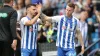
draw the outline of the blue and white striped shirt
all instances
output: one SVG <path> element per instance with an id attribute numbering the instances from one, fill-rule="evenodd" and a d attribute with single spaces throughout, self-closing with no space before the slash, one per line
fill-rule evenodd
<path id="1" fill-rule="evenodd" d="M 61 16 L 56 16 L 52 17 L 52 21 L 56 22 L 54 21 L 58 22 L 58 26 L 57 39 L 56 46 L 63 48 L 75 48 L 75 44 L 74 40 L 76 28 L 79 27 L 79 20 L 73 16 L 71 17 L 73 18 L 67 19 L 69 18 L 63 15 Z"/>
<path id="2" fill-rule="evenodd" d="M 27 17 L 23 17 L 21 20 L 20 24 L 21 28 L 21 38 L 22 36 L 21 43 L 21 48 L 26 49 L 37 49 L 37 38 L 35 37 L 37 37 L 38 23 L 36 23 L 31 26 L 26 26 L 25 23 L 29 20 L 31 20 Z"/>
<path id="3" fill-rule="evenodd" d="M 85 47 L 89 46 L 88 45 L 88 40 L 87 36 L 88 26 L 86 22 L 84 22 L 80 21 L 80 30 L 82 34 L 83 40 Z M 79 42 L 79 44 L 80 44 L 80 43 Z"/>

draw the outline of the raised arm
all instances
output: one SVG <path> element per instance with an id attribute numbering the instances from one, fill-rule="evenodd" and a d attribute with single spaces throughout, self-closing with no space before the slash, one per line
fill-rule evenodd
<path id="1" fill-rule="evenodd" d="M 40 15 L 39 12 L 35 17 L 30 20 L 29 19 L 26 23 L 25 21 L 25 25 L 29 26 L 35 24 L 35 23 L 38 19 Z"/>
<path id="2" fill-rule="evenodd" d="M 48 16 L 41 12 L 40 17 L 42 20 L 42 21 L 47 20 L 52 20 L 52 18 Z"/>
<path id="3" fill-rule="evenodd" d="M 49 20 L 53 22 L 57 22 L 64 16 L 57 15 L 59 16 L 52 16 L 50 17 L 46 15 L 44 13 L 43 14 L 41 10 L 40 18 L 42 21 Z"/>
<path id="4" fill-rule="evenodd" d="M 37 7 L 37 15 L 32 18 L 32 19 L 25 22 L 25 25 L 31 25 L 35 24 L 35 21 L 36 23 L 41 13 L 41 6 L 39 5 L 35 5 L 38 6 L 34 9 L 33 9 L 35 13 L 35 11 Z M 30 8 L 29 9 L 30 11 Z M 27 10 L 28 10 L 28 9 L 27 8 Z M 30 15 L 29 14 L 29 16 L 30 16 Z"/>

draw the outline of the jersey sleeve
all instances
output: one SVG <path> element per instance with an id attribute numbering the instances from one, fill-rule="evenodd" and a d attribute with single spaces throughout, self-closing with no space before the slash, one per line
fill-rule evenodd
<path id="1" fill-rule="evenodd" d="M 25 23 L 29 20 L 25 17 L 21 19 L 21 23 L 25 25 Z"/>
<path id="2" fill-rule="evenodd" d="M 59 22 L 64 15 L 60 16 L 55 16 L 51 17 L 53 23 L 54 22 Z"/>

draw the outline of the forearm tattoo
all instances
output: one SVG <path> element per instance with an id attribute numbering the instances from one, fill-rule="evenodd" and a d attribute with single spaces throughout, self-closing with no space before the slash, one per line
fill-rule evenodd
<path id="1" fill-rule="evenodd" d="M 45 14 L 41 12 L 40 17 L 40 19 L 46 19 L 46 15 Z"/>

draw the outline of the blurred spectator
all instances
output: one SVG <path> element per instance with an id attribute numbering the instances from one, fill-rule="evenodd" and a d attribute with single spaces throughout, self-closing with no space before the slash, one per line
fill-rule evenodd
<path id="1" fill-rule="evenodd" d="M 18 8 L 19 9 L 20 9 L 25 6 L 25 4 L 24 0 L 17 0 Z"/>
<path id="2" fill-rule="evenodd" d="M 87 56 L 100 56 L 100 49 L 98 48 L 96 49 L 95 49 L 88 54 Z"/>
<path id="3" fill-rule="evenodd" d="M 59 10 L 59 15 L 64 15 L 65 13 L 65 6 L 64 8 L 65 3 L 63 2 L 62 1 L 61 8 Z"/>
<path id="4" fill-rule="evenodd" d="M 52 26 L 52 22 L 49 20 L 48 21 L 47 20 L 45 24 L 47 27 L 46 34 L 47 40 L 49 43 L 55 41 L 56 41 L 56 35 L 52 35 L 54 34 L 54 30 Z"/>
<path id="5" fill-rule="evenodd" d="M 99 50 L 95 52 L 94 56 L 100 56 L 100 50 Z"/>
<path id="6" fill-rule="evenodd" d="M 57 5 L 58 11 L 58 15 L 64 15 L 65 14 L 65 10 L 67 3 L 71 2 L 69 1 L 71 0 L 64 0 L 66 1 L 58 0 Z"/>
<path id="7" fill-rule="evenodd" d="M 96 16 L 99 24 L 98 27 L 98 38 L 100 38 L 100 11 L 95 11 Z M 99 49 L 100 47 L 100 41 L 99 43 Z"/>
<path id="8" fill-rule="evenodd" d="M 98 29 L 99 31 L 98 30 L 99 34 L 98 33 L 99 37 L 100 39 L 100 12 L 98 11 L 96 11 L 96 16 L 99 23 Z"/>
<path id="9" fill-rule="evenodd" d="M 42 25 L 39 25 L 38 29 L 39 27 L 38 32 L 38 42 L 41 43 L 47 42 L 46 36 L 44 36 L 44 33 L 46 29 L 46 26 Z"/>
<path id="10" fill-rule="evenodd" d="M 92 32 L 93 34 L 95 32 L 95 28 L 93 24 L 93 19 L 91 18 L 89 18 L 87 19 L 88 23 L 88 34 L 89 40 L 89 44 L 92 44 L 92 38 L 91 40 L 92 36 Z"/>
<path id="11" fill-rule="evenodd" d="M 81 11 L 78 5 L 76 3 L 73 15 L 74 16 L 79 19 L 80 17 L 80 13 Z"/>
<path id="12" fill-rule="evenodd" d="M 29 5 L 30 3 L 31 5 L 31 0 L 25 0 L 25 6 Z"/>
<path id="13" fill-rule="evenodd" d="M 22 17 L 26 15 L 26 12 L 24 0 L 17 0 L 18 6 L 17 12 L 18 14 L 17 21 L 19 22 Z"/>
<path id="14" fill-rule="evenodd" d="M 93 16 L 94 6 L 92 2 L 92 0 L 86 0 L 86 4 L 84 5 L 84 9 L 88 11 L 89 15 L 89 17 L 92 17 Z"/>
<path id="15" fill-rule="evenodd" d="M 88 12 L 86 11 L 82 11 L 80 17 L 80 30 L 82 34 L 82 36 L 84 43 L 85 49 L 88 45 L 88 39 L 87 35 L 88 31 L 88 26 L 86 22 L 86 20 L 88 17 Z M 81 50 L 81 46 L 79 40 L 78 43 L 76 45 L 76 51 L 78 55 L 81 51 L 80 48 Z M 86 52 L 85 51 L 84 56 L 87 56 Z"/>
<path id="16" fill-rule="evenodd" d="M 3 2 L 2 1 L 4 0 L 0 0 L 0 9 L 3 5 Z"/>
<path id="17" fill-rule="evenodd" d="M 81 10 L 83 9 L 83 0 L 78 0 L 78 2 L 76 2 L 76 3 Z"/>
<path id="18" fill-rule="evenodd" d="M 48 20 L 46 20 L 45 23 L 44 28 L 43 26 L 41 30 L 43 31 L 43 35 L 46 37 L 47 41 L 47 42 L 52 43 L 50 42 L 56 41 L 56 35 L 54 34 L 54 30 L 52 26 L 52 22 Z M 42 38 L 43 38 L 43 37 L 39 37 Z M 46 38 L 44 38 L 44 39 L 45 39 Z M 41 40 L 40 39 L 40 41 L 41 41 Z"/>
<path id="19" fill-rule="evenodd" d="M 43 6 L 43 13 L 49 16 L 53 16 L 54 8 L 51 7 L 51 1 L 49 0 L 45 0 L 48 2 L 44 5 L 46 6 Z"/>
<path id="20" fill-rule="evenodd" d="M 96 10 L 99 11 L 100 11 L 100 0 L 96 0 Z"/>
<path id="21" fill-rule="evenodd" d="M 18 10 L 18 5 L 16 1 L 14 1 L 13 4 L 12 8 L 13 6 L 13 9 Z"/>

